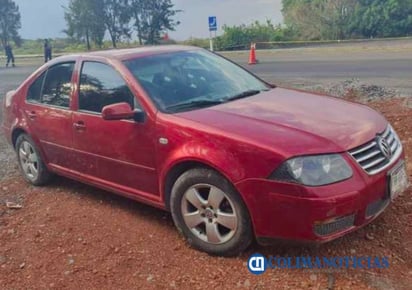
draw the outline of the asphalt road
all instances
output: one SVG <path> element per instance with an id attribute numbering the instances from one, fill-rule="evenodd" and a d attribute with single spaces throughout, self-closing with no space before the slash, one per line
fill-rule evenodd
<path id="1" fill-rule="evenodd" d="M 255 65 L 247 65 L 248 57 L 247 53 L 237 54 L 224 54 L 228 57 L 269 82 L 295 86 L 312 85 L 329 86 L 333 83 L 337 83 L 350 79 L 357 79 L 368 84 L 381 86 L 397 90 L 402 96 L 412 96 L 412 52 L 368 52 L 345 52 L 335 53 L 328 51 L 322 55 L 322 52 L 314 53 L 305 53 L 304 49 L 299 50 L 283 51 L 278 53 L 274 52 L 257 51 L 257 56 L 259 63 Z"/>
<path id="2" fill-rule="evenodd" d="M 309 60 L 307 61 L 272 61 L 263 62 L 256 65 L 245 66 L 253 72 L 261 76 L 269 77 L 275 79 L 311 78 L 368 78 L 399 78 L 412 79 L 412 60 L 408 59 L 390 60 L 383 59 L 377 60 L 352 61 L 348 60 L 314 61 Z"/>
<path id="3" fill-rule="evenodd" d="M 13 68 L 11 67 L 7 68 L 3 67 L 0 67 L 0 99 L 2 99 L 7 91 L 14 89 L 19 86 L 21 82 L 25 80 L 30 74 L 36 70 L 38 66 L 31 65 L 29 66 L 17 66 Z"/>
<path id="4" fill-rule="evenodd" d="M 392 46 L 390 50 L 367 49 L 354 47 L 344 49 L 326 48 L 312 49 L 306 48 L 263 51 L 257 51 L 257 57 L 260 62 L 256 65 L 248 65 L 248 52 L 223 53 L 224 55 L 247 68 L 269 82 L 277 84 L 284 84 L 298 87 L 303 84 L 312 85 L 323 85 L 327 86 L 333 83 L 355 78 L 370 84 L 396 89 L 403 95 L 412 97 L 412 49 L 402 47 L 395 51 Z M 20 66 L 17 59 L 17 68 L 0 68 L 0 94 L 4 94 L 6 91 L 14 88 L 42 63 Z"/>

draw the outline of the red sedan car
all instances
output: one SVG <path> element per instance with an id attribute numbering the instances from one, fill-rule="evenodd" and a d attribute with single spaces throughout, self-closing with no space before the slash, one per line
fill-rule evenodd
<path id="1" fill-rule="evenodd" d="M 17 153 L 20 169 L 25 179 L 36 186 L 46 184 L 52 174 L 63 175 L 172 212 L 175 225 L 193 247 L 215 255 L 235 255 L 249 246 L 254 239 L 262 243 L 274 238 L 323 242 L 337 238 L 370 222 L 382 212 L 394 198 L 408 186 L 402 145 L 394 129 L 380 114 L 365 106 L 335 98 L 271 86 L 232 62 L 202 49 L 178 46 L 167 46 L 88 53 L 57 58 L 41 67 L 16 90 L 8 93 L 4 100 L 3 130 Z"/>

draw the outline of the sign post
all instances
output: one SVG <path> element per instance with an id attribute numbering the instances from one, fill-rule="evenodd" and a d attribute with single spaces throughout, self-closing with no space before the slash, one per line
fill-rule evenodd
<path id="1" fill-rule="evenodd" d="M 216 16 L 210 16 L 208 19 L 209 26 L 210 38 L 210 50 L 213 51 L 214 51 L 213 42 L 213 33 L 214 31 L 216 37 L 217 25 L 217 20 Z"/>

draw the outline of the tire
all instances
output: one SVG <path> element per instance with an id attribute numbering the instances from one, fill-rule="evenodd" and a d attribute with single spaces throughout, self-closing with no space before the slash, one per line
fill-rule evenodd
<path id="1" fill-rule="evenodd" d="M 16 142 L 16 150 L 19 168 L 22 174 L 26 181 L 34 185 L 39 186 L 44 185 L 49 182 L 52 175 L 48 170 L 43 161 L 35 144 L 29 135 L 25 134 L 18 135 Z"/>
<path id="2" fill-rule="evenodd" d="M 212 255 L 225 256 L 234 256 L 239 254 L 245 250 L 251 243 L 253 239 L 253 232 L 250 217 L 247 209 L 239 194 L 229 181 L 213 170 L 202 168 L 198 168 L 187 171 L 180 176 L 175 183 L 172 189 L 170 205 L 172 216 L 176 227 L 192 247 Z"/>

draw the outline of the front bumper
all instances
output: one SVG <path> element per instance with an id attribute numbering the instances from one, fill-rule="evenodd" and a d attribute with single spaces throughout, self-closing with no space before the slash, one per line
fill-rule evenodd
<path id="1" fill-rule="evenodd" d="M 372 176 L 368 175 L 359 168 L 355 170 L 352 178 L 342 182 L 320 187 L 306 187 L 299 185 L 259 179 L 251 179 L 235 184 L 241 194 L 249 210 L 254 228 L 255 234 L 258 240 L 279 239 L 314 242 L 326 242 L 338 238 L 367 224 L 376 218 L 390 203 L 387 174 L 390 170 L 398 165 L 404 158 L 404 153 L 393 165 L 382 172 Z"/>

